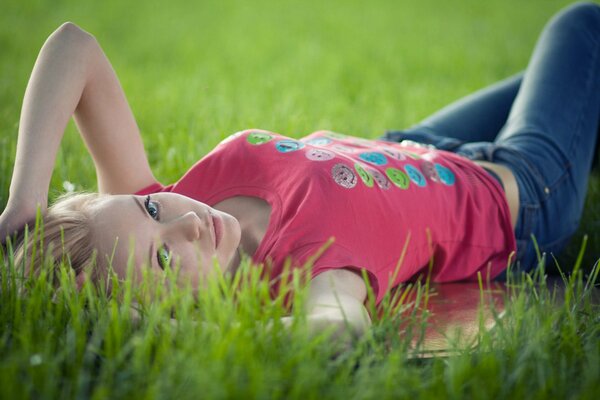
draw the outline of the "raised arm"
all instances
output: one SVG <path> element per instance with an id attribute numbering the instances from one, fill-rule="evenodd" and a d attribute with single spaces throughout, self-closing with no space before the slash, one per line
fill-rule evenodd
<path id="1" fill-rule="evenodd" d="M 49 185 L 58 148 L 68 121 L 73 116 L 95 164 L 100 192 L 109 193 L 129 193 L 155 182 L 146 157 L 138 128 L 116 74 L 95 38 L 72 23 L 65 23 L 48 37 L 38 56 L 25 92 L 20 119 L 16 157 L 7 205 L 0 218 L 0 239 L 4 238 L 34 218 L 37 207 L 46 210 Z"/>

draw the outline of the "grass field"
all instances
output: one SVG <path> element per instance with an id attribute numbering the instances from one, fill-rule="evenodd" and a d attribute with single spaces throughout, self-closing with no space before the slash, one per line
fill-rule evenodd
<path id="1" fill-rule="evenodd" d="M 524 69 L 539 32 L 550 16 L 569 2 L 548 0 L 523 1 L 313 1 L 181 1 L 161 2 L 4 0 L 0 17 L 0 210 L 6 203 L 15 150 L 21 100 L 35 58 L 46 37 L 60 24 L 69 19 L 95 35 L 114 65 L 138 122 L 155 176 L 169 184 L 227 135 L 245 128 L 258 127 L 298 138 L 320 128 L 375 138 L 388 129 L 408 126 L 458 97 Z M 141 322 L 132 321 L 128 311 L 131 289 L 121 288 L 125 301 L 107 300 L 89 291 L 74 293 L 65 275 L 62 291 L 55 295 L 44 279 L 28 283 L 28 296 L 17 296 L 18 283 L 2 269 L 0 291 L 0 398 L 241 398 L 402 398 L 407 397 L 498 398 L 594 397 L 600 386 L 600 318 L 584 280 L 600 254 L 600 184 L 598 173 L 593 173 L 581 228 L 558 262 L 565 271 L 574 268 L 584 235 L 589 235 L 579 274 L 574 274 L 567 285 L 565 302 L 555 302 L 550 292 L 527 280 L 517 285 L 509 307 L 491 332 L 482 332 L 476 349 L 458 348 L 451 357 L 415 361 L 409 344 L 423 324 L 404 312 L 405 322 L 388 306 L 370 333 L 351 350 L 342 351 L 324 337 L 309 338 L 300 321 L 286 334 L 277 323 L 269 330 L 267 324 L 282 315 L 281 299 L 267 302 L 263 285 L 243 286 L 234 297 L 228 284 L 213 287 L 195 303 L 186 291 L 164 294 L 165 301 L 147 307 Z M 71 182 L 77 191 L 96 189 L 93 165 L 72 123 L 67 129 L 51 183 L 51 198 L 63 191 L 64 182 Z M 409 322 L 404 335 L 398 336 L 399 325 Z M 173 311 L 180 322 L 176 327 L 169 322 Z"/>

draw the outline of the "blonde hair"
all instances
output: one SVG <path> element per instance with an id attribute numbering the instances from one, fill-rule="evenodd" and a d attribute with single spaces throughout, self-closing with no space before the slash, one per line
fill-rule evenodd
<path id="1" fill-rule="evenodd" d="M 23 268 L 26 275 L 33 274 L 37 276 L 45 263 L 49 263 L 54 272 L 63 264 L 72 268 L 76 275 L 95 263 L 94 233 L 93 228 L 94 207 L 104 196 L 97 193 L 76 193 L 61 196 L 47 211 L 41 220 L 42 224 L 36 232 L 29 232 L 17 246 L 14 261 L 15 268 Z M 53 284 L 57 287 L 59 275 L 54 273 Z"/>

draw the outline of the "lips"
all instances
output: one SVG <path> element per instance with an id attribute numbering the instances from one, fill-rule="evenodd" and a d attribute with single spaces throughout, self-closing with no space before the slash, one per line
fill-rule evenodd
<path id="1" fill-rule="evenodd" d="M 223 230 L 223 224 L 221 218 L 211 213 L 212 222 L 214 234 L 215 242 L 215 249 L 217 249 L 219 245 L 222 238 Z"/>

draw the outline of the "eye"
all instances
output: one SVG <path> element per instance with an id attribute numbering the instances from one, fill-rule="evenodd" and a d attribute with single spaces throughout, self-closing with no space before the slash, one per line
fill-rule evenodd
<path id="1" fill-rule="evenodd" d="M 159 206 L 157 202 L 151 200 L 149 195 L 148 195 L 145 200 L 144 205 L 148 213 L 153 219 L 158 220 L 159 220 Z"/>
<path id="2" fill-rule="evenodd" d="M 170 262 L 171 256 L 170 252 L 167 246 L 163 245 L 158 249 L 157 254 L 158 263 L 160 267 L 164 270 L 166 267 L 170 266 Z"/>

